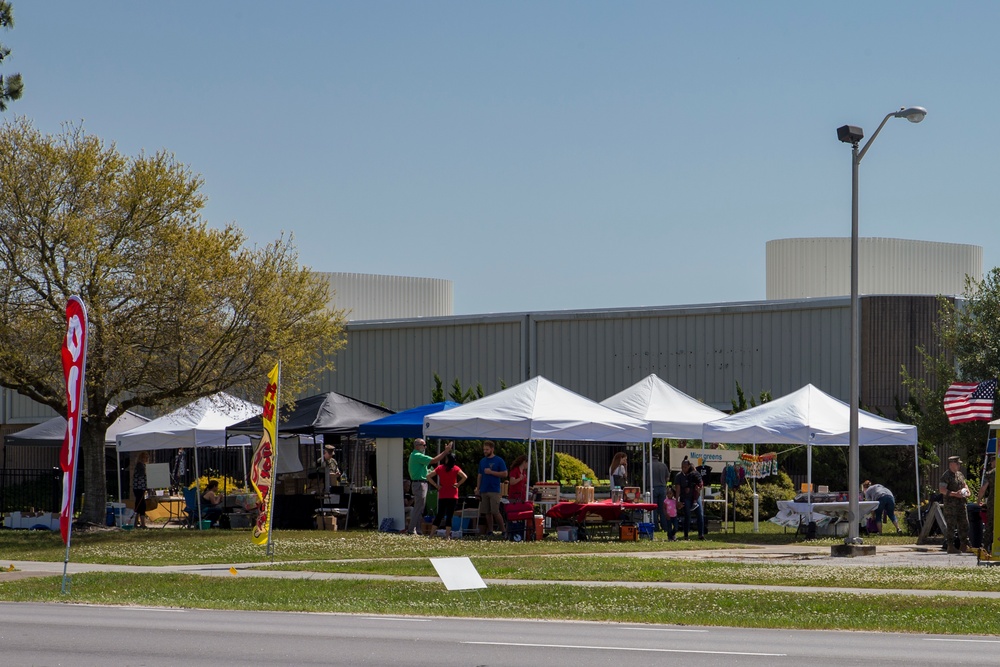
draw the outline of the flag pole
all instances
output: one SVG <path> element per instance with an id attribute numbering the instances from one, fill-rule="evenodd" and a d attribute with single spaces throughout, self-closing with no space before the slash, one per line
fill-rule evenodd
<path id="1" fill-rule="evenodd" d="M 269 493 L 268 528 L 268 533 L 266 550 L 265 554 L 270 557 L 272 562 L 274 558 L 273 537 L 273 509 L 274 483 L 277 473 L 278 442 L 279 434 L 281 363 L 279 358 L 275 398 L 274 429 L 274 450 L 272 463 L 273 467 L 271 488 Z"/>
<path id="2" fill-rule="evenodd" d="M 68 576 L 78 463 L 80 428 L 82 419 L 82 403 L 85 396 L 85 377 L 88 341 L 88 320 L 86 306 L 79 296 L 71 296 L 66 305 L 67 329 L 61 351 L 61 356 L 66 384 L 67 409 L 66 418 L 66 431 L 60 458 L 60 466 L 63 472 L 63 495 L 60 516 L 60 531 L 66 545 L 61 594 L 67 594 L 72 586 Z"/>

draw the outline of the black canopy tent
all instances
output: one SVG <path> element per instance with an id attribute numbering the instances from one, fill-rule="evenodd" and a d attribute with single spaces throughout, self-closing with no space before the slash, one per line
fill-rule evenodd
<path id="1" fill-rule="evenodd" d="M 319 447 L 315 457 L 321 456 L 322 446 L 316 436 L 322 436 L 322 444 L 335 444 L 357 436 L 359 426 L 395 413 L 389 409 L 334 392 L 328 392 L 296 400 L 293 409 L 283 408 L 279 410 L 278 435 L 282 437 L 294 434 L 312 436 Z M 276 496 L 275 522 L 281 518 L 285 528 L 304 528 L 301 518 L 315 508 L 315 498 L 299 501 L 285 500 L 286 507 L 279 509 L 277 505 L 280 496 Z M 237 434 L 262 434 L 263 428 L 261 416 L 256 416 L 230 426 L 226 430 L 227 436 Z M 353 472 L 363 470 L 353 453 L 345 444 L 343 448 L 344 455 L 340 460 L 344 469 L 352 471 L 348 479 L 354 479 Z M 352 492 L 347 489 L 347 508 L 350 509 Z M 293 516 L 297 516 L 301 522 L 295 525 Z"/>

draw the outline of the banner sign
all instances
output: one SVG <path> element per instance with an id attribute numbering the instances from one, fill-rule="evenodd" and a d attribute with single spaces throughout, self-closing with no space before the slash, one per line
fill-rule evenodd
<path id="1" fill-rule="evenodd" d="M 740 457 L 741 451 L 737 450 L 686 448 L 669 448 L 669 463 L 671 471 L 679 471 L 684 458 L 689 458 L 695 466 L 706 465 L 713 467 L 713 472 L 720 472 L 729 463 L 735 463 Z"/>
<path id="2" fill-rule="evenodd" d="M 276 471 L 277 447 L 277 398 L 280 361 L 268 375 L 268 384 L 264 395 L 262 420 L 263 428 L 263 435 L 254 452 L 250 476 L 251 483 L 257 495 L 259 513 L 251 535 L 253 542 L 258 545 L 268 544 L 273 504 L 274 480 Z"/>
<path id="3" fill-rule="evenodd" d="M 66 384 L 67 409 L 66 420 L 66 431 L 60 457 L 60 465 L 63 475 L 63 492 L 60 519 L 60 530 L 64 543 L 68 544 L 74 512 L 75 486 L 77 468 L 86 365 L 88 324 L 86 309 L 80 297 L 74 296 L 68 300 L 66 307 L 67 329 L 62 348 L 61 354 Z"/>

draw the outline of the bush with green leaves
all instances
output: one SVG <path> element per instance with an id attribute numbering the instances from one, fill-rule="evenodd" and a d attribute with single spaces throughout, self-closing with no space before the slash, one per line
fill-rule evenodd
<path id="1" fill-rule="evenodd" d="M 768 478 L 765 483 L 758 479 L 757 488 L 759 499 L 759 518 L 764 521 L 776 515 L 778 511 L 777 502 L 781 500 L 792 500 L 795 496 L 795 488 L 790 478 L 785 472 L 779 472 L 776 477 Z M 737 520 L 753 520 L 753 481 L 749 479 L 745 483 L 736 489 L 734 502 Z"/>
<path id="2" fill-rule="evenodd" d="M 568 454 L 560 452 L 556 452 L 556 480 L 581 481 L 585 475 L 590 480 L 596 480 L 596 473 L 588 466 L 579 459 Z"/>

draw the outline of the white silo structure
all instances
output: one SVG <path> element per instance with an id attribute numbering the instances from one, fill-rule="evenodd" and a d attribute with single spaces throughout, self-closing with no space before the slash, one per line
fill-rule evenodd
<path id="1" fill-rule="evenodd" d="M 974 245 L 887 238 L 859 238 L 859 293 L 871 295 L 959 295 L 964 294 L 966 275 L 980 281 L 983 276 L 983 247 Z M 850 295 L 850 238 L 791 238 L 768 241 L 766 245 L 766 299 L 776 300 Z"/>
<path id="2" fill-rule="evenodd" d="M 331 288 L 331 306 L 345 311 L 346 319 L 351 321 L 446 316 L 454 315 L 454 298 L 452 281 L 446 279 L 338 272 L 316 272 L 329 281 Z"/>

